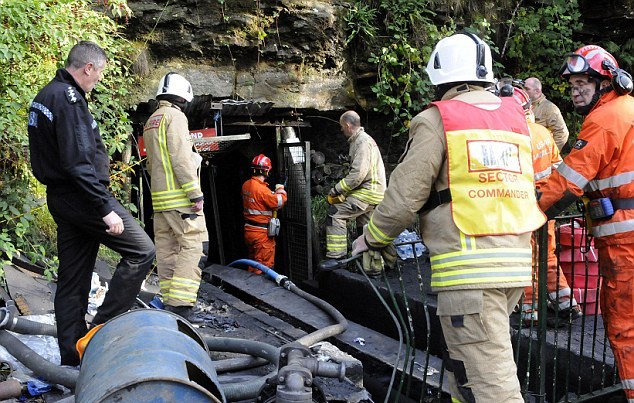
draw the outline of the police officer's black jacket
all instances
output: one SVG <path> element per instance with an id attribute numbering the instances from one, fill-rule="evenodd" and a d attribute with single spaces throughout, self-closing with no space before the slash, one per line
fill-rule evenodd
<path id="1" fill-rule="evenodd" d="M 39 92 L 30 106 L 28 128 L 31 164 L 35 177 L 47 187 L 47 192 L 52 194 L 79 193 L 104 217 L 113 210 L 109 202 L 112 196 L 108 189 L 109 183 L 109 159 L 96 122 L 89 111 L 85 93 L 66 69 L 59 69 L 54 79 Z"/>

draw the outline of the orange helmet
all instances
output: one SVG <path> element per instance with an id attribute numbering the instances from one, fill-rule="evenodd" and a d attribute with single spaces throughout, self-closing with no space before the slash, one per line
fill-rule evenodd
<path id="1" fill-rule="evenodd" d="M 259 154 L 253 158 L 251 166 L 254 170 L 259 170 L 267 172 L 272 168 L 271 160 L 267 156 L 263 154 Z"/>
<path id="2" fill-rule="evenodd" d="M 613 70 L 607 68 L 604 61 L 606 61 L 618 70 L 618 64 L 615 58 L 608 52 L 604 49 L 596 45 L 587 45 L 578 49 L 574 52 L 566 55 L 562 66 L 559 72 L 561 76 L 565 78 L 573 74 L 587 74 L 591 76 L 602 77 L 610 79 L 613 77 Z"/>

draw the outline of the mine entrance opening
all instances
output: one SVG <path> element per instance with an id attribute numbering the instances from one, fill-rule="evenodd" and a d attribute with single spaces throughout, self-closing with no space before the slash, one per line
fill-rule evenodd
<path id="1" fill-rule="evenodd" d="M 310 172 L 310 145 L 304 138 L 321 137 L 309 122 L 302 120 L 300 111 L 272 108 L 272 103 L 266 102 L 224 100 L 216 103 L 208 96 L 195 97 L 185 111 L 188 117 L 190 133 L 195 147 L 203 158 L 200 174 L 201 187 L 205 197 L 204 211 L 209 237 L 207 264 L 217 263 L 226 264 L 248 257 L 243 234 L 244 223 L 241 190 L 242 185 L 251 175 L 250 163 L 254 156 L 261 153 L 272 159 L 273 168 L 267 180 L 271 188 L 277 183 L 285 183 L 288 193 L 288 203 L 279 213 L 282 226 L 277 242 L 275 270 L 299 282 L 312 278 L 313 261 L 318 257 L 318 252 L 313 254 L 313 229 L 311 217 Z M 139 219 L 145 224 L 146 231 L 153 237 L 151 192 L 143 145 L 143 126 L 156 107 L 156 101 L 150 101 L 138 105 L 132 116 L 136 154 L 140 162 L 133 176 L 133 203 L 137 205 Z"/>

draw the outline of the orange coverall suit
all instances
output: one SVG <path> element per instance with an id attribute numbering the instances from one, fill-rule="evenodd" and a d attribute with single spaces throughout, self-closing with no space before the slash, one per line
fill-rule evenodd
<path id="1" fill-rule="evenodd" d="M 284 205 L 287 199 L 286 191 L 281 187 L 274 192 L 269 189 L 268 184 L 258 177 L 253 176 L 243 184 L 242 188 L 243 206 L 243 212 L 245 223 L 244 229 L 245 241 L 248 251 L 248 257 L 270 268 L 274 268 L 275 248 L 275 237 L 268 237 L 268 224 L 273 215 L 273 211 L 276 211 Z"/>
<path id="2" fill-rule="evenodd" d="M 634 99 L 630 96 L 620 96 L 613 91 L 602 96 L 584 120 L 577 140 L 570 153 L 541 189 L 540 206 L 551 218 L 575 199 L 585 193 L 591 199 L 609 196 L 616 210 L 612 218 L 592 221 L 591 226 L 599 254 L 599 262 L 602 279 L 600 304 L 609 339 L 617 364 L 619 375 L 629 403 L 634 403 L 634 209 L 626 203 L 634 198 L 634 128 L 632 121 L 634 114 Z"/>
<path id="3" fill-rule="evenodd" d="M 549 130 L 539 124 L 529 121 L 528 124 L 531 135 L 535 184 L 538 191 L 554 170 L 561 164 L 562 160 L 557 147 Z M 571 290 L 559 265 L 555 253 L 556 246 L 555 227 L 555 220 L 548 220 L 547 287 L 549 300 L 558 302 L 560 309 L 570 308 Z M 523 312 L 536 312 L 537 296 L 532 292 L 537 283 L 537 256 L 534 248 L 533 265 L 534 284 L 526 287 L 524 293 Z M 572 306 L 577 305 L 573 298 Z"/>

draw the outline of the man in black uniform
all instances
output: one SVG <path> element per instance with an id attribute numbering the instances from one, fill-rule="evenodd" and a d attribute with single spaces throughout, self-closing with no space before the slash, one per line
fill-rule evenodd
<path id="1" fill-rule="evenodd" d="M 92 275 L 100 243 L 122 255 L 112 279 L 105 300 L 92 321 L 92 326 L 103 323 L 130 308 L 134 302 L 143 281 L 153 262 L 156 251 L 151 240 L 130 214 L 114 197 L 109 190 L 109 159 L 97 125 L 89 110 L 86 97 L 101 79 L 107 60 L 106 52 L 94 43 L 82 40 L 71 49 L 64 68 L 59 69 L 54 79 L 39 92 L 30 106 L 28 128 L 31 164 L 35 177 L 47 187 L 48 208 L 57 225 L 57 241 L 59 260 L 57 289 L 54 302 L 61 359 L 61 365 L 76 366 L 80 360 L 74 344 L 88 332 L 85 320 Z"/>

